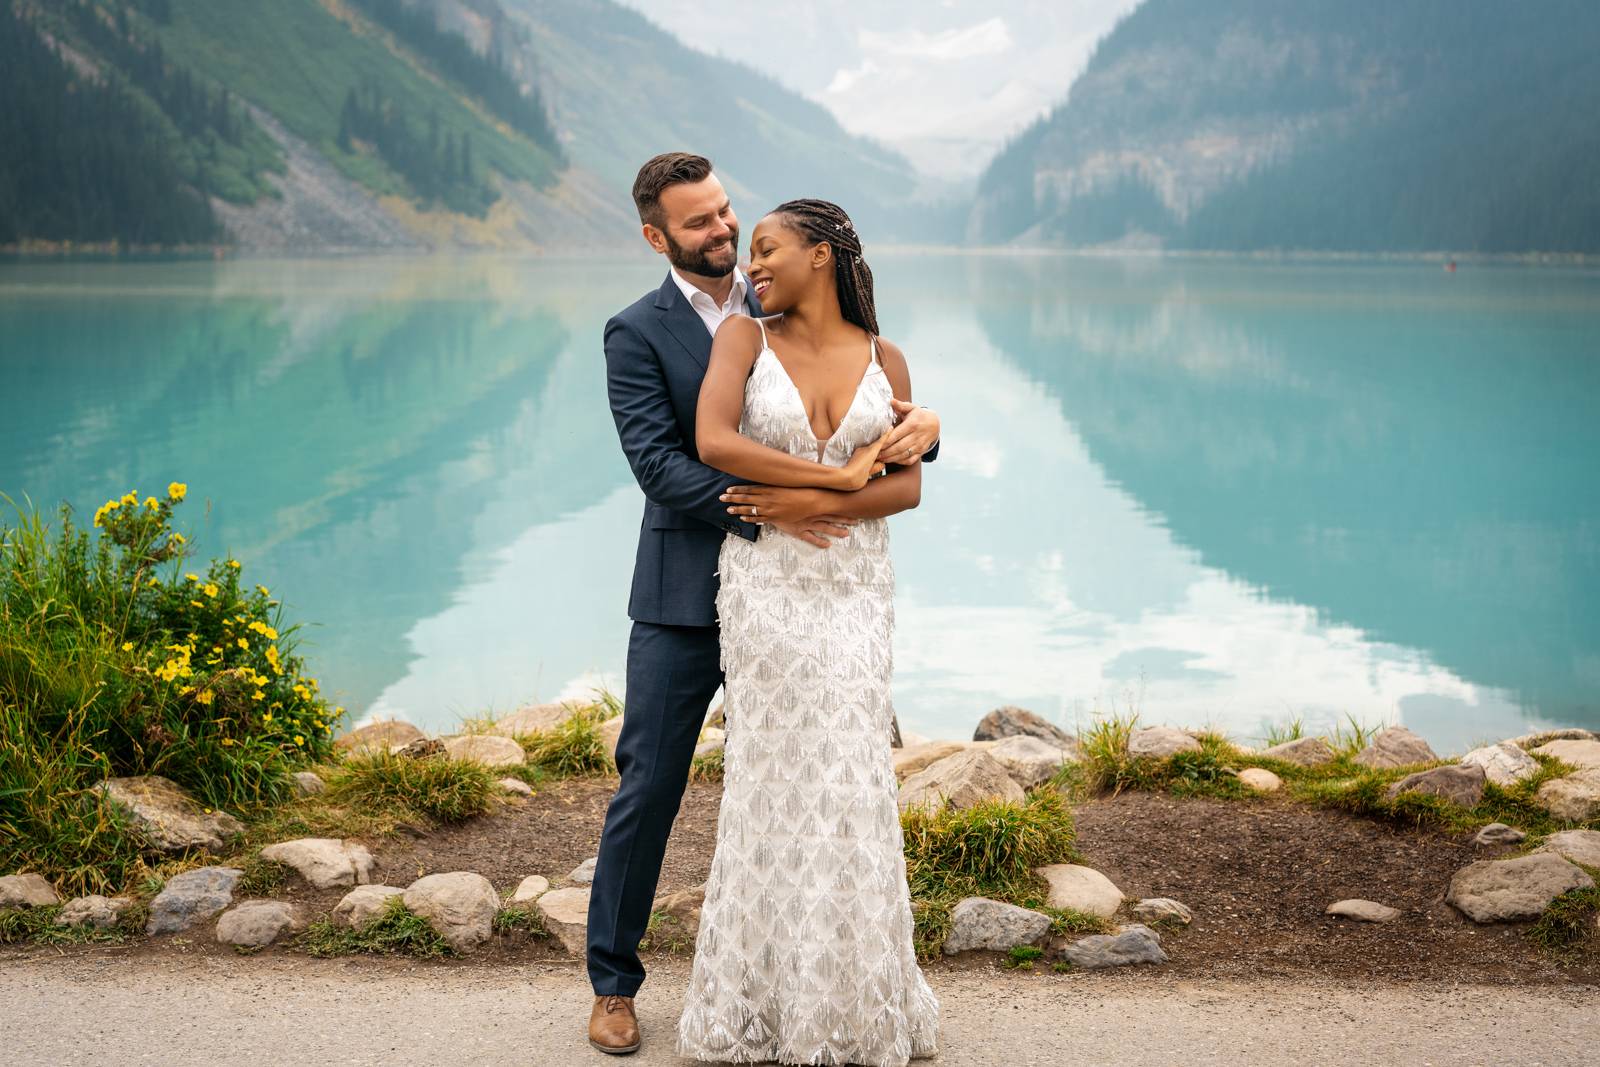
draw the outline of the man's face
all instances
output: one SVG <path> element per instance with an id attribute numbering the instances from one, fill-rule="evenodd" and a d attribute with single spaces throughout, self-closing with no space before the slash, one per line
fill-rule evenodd
<path id="1" fill-rule="evenodd" d="M 664 229 L 646 223 L 643 228 L 646 239 L 680 271 L 708 277 L 724 277 L 737 265 L 739 232 L 738 222 L 724 189 L 714 173 L 699 182 L 672 185 L 662 192 L 659 201 L 664 217 Z"/>

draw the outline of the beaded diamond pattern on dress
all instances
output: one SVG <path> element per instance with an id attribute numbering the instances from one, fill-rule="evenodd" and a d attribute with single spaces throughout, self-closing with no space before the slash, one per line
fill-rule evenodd
<path id="1" fill-rule="evenodd" d="M 885 519 L 869 519 L 827 549 L 817 548 L 768 525 L 754 542 L 729 534 L 720 550 L 718 607 L 725 686 L 724 784 L 715 849 L 678 1034 L 677 1053 L 706 1061 L 895 1066 L 936 1053 L 939 1004 L 917 964 L 890 742 L 894 576 Z M 762 444 L 840 467 L 855 449 L 880 437 L 893 423 L 892 392 L 873 345 L 873 359 L 843 420 L 825 442 L 814 436 L 799 391 L 765 343 L 747 380 L 740 432 Z"/>

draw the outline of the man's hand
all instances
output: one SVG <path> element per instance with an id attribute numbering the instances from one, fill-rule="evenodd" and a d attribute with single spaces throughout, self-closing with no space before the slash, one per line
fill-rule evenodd
<path id="1" fill-rule="evenodd" d="M 909 402 L 896 399 L 891 401 L 893 408 L 902 419 L 887 435 L 879 454 L 879 460 L 899 466 L 907 466 L 920 461 L 922 456 L 939 438 L 941 426 L 938 416 L 930 408 L 920 407 Z"/>
<path id="2" fill-rule="evenodd" d="M 830 501 L 827 492 L 813 489 L 764 486 L 731 486 L 720 498 L 728 504 L 727 511 L 747 523 L 770 525 L 818 547 L 826 548 L 832 543 L 828 538 L 843 538 L 859 520 L 828 512 Z"/>

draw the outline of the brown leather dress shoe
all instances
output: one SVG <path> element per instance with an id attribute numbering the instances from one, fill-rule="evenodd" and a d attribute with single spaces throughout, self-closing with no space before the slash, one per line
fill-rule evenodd
<path id="1" fill-rule="evenodd" d="M 603 1052 L 610 1054 L 625 1054 L 634 1052 L 641 1046 L 640 1034 L 631 996 L 611 995 L 596 995 L 592 1009 L 588 1032 L 591 1045 Z"/>

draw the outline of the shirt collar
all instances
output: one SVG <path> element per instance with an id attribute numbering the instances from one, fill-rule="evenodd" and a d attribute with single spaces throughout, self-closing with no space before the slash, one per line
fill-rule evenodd
<path id="1" fill-rule="evenodd" d="M 670 274 L 679 289 L 693 307 L 698 302 L 708 307 L 716 307 L 713 298 L 687 281 L 674 266 L 670 268 Z M 736 266 L 734 273 L 734 279 L 730 293 L 728 306 L 735 312 L 739 312 L 743 309 L 748 288 L 748 281 L 742 270 Z"/>

